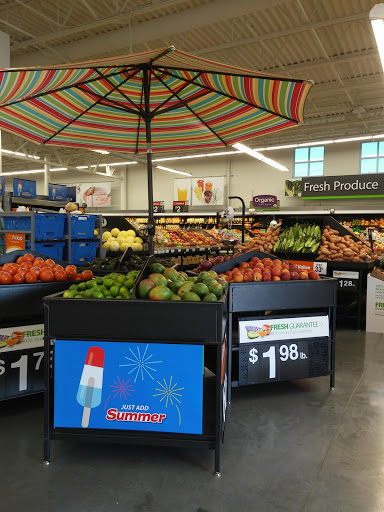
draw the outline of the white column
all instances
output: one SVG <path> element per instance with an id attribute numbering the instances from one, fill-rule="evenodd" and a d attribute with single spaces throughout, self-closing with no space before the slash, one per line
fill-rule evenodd
<path id="1" fill-rule="evenodd" d="M 127 208 L 127 180 L 128 166 L 125 165 L 121 170 L 121 174 L 120 176 L 122 179 L 120 183 L 120 209 L 122 210 L 126 210 Z"/>
<path id="2" fill-rule="evenodd" d="M 46 156 L 44 159 L 44 195 L 50 196 L 49 195 L 49 186 L 50 166 L 47 162 Z"/>

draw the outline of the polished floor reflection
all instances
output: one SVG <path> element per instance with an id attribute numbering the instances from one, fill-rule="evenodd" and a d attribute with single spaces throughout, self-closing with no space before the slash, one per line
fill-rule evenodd
<path id="1" fill-rule="evenodd" d="M 1 511 L 12 512 L 158 512 L 378 512 L 384 509 L 384 335 L 337 331 L 337 357 L 336 390 L 329 391 L 329 378 L 323 378 L 235 389 L 229 411 L 222 457 L 222 477 L 212 477 L 213 453 L 202 449 L 171 449 L 60 441 L 52 441 L 52 464 L 46 468 L 42 463 L 42 435 L 43 431 L 42 398 L 38 397 L 0 403 L 0 425 Z"/>

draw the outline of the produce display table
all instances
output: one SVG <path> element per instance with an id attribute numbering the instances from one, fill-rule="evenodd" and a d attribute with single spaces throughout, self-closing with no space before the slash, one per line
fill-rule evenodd
<path id="1" fill-rule="evenodd" d="M 330 386 L 333 390 L 335 383 L 335 335 L 336 325 L 337 283 L 336 279 L 323 278 L 318 280 L 270 281 L 230 283 L 228 291 L 228 350 L 229 402 L 231 398 L 231 388 L 251 384 L 275 382 L 330 375 Z M 215 272 L 223 272 L 254 257 L 277 259 L 259 251 L 252 251 L 214 267 Z"/>
<path id="2" fill-rule="evenodd" d="M 45 403 L 44 460 L 49 464 L 51 439 L 70 437 L 91 437 L 103 441 L 119 439 L 128 443 L 166 445 L 203 444 L 215 449 L 215 474 L 220 473 L 220 451 L 224 430 L 227 396 L 226 300 L 211 303 L 183 302 L 158 302 L 137 299 L 121 300 L 64 299 L 60 293 L 44 298 L 45 314 Z M 86 320 L 105 317 L 109 321 L 93 323 Z M 49 351 L 52 350 L 52 360 L 49 364 Z"/>
<path id="3" fill-rule="evenodd" d="M 383 266 L 384 262 L 384 258 L 382 257 L 375 261 L 373 260 L 364 263 L 327 261 L 327 276 L 338 279 L 338 318 L 345 320 L 352 321 L 358 330 L 365 328 L 365 312 L 367 281 L 367 276 L 375 266 Z M 347 303 L 346 311 L 341 311 L 341 305 Z M 348 311 L 352 303 L 355 307 L 349 312 Z"/>
<path id="4" fill-rule="evenodd" d="M 37 282 L 39 283 L 0 285 L 0 340 L 8 344 L 6 345 L 0 344 L 0 401 L 42 392 L 44 388 L 43 369 L 42 359 L 44 354 L 43 349 L 44 321 L 43 297 L 64 290 L 68 288 L 68 282 Z M 39 253 L 28 251 L 15 251 L 0 257 L 0 265 L 16 261 L 18 257 L 28 252 L 36 257 L 47 257 Z M 61 261 L 53 258 L 56 263 L 66 265 Z M 18 340 L 12 345 L 12 339 Z"/>

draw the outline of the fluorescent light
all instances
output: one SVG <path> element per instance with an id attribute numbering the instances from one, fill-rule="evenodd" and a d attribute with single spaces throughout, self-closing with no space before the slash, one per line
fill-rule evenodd
<path id="1" fill-rule="evenodd" d="M 362 137 L 349 138 L 343 139 L 339 139 L 334 141 L 335 143 L 350 142 L 354 141 L 367 140 L 372 139 L 372 136 L 364 136 Z"/>
<path id="2" fill-rule="evenodd" d="M 50 171 L 61 171 L 68 170 L 68 168 L 67 167 L 63 167 L 61 168 L 51 168 Z"/>
<path id="3" fill-rule="evenodd" d="M 101 150 L 97 149 L 93 149 L 90 151 L 96 152 L 102 154 L 109 154 L 109 151 Z"/>
<path id="4" fill-rule="evenodd" d="M 76 166 L 76 169 L 86 169 L 89 167 L 86 165 L 82 166 Z"/>
<path id="5" fill-rule="evenodd" d="M 179 171 L 165 167 L 161 166 L 156 166 L 156 168 L 167 171 L 173 173 L 181 174 L 183 175 L 192 176 L 192 174 L 191 173 Z"/>
<path id="6" fill-rule="evenodd" d="M 267 164 L 276 168 L 282 171 L 288 171 L 289 169 L 273 160 L 266 157 L 260 153 L 257 152 L 240 143 L 237 143 L 232 146 L 239 150 L 249 155 L 262 161 Z"/>
<path id="7" fill-rule="evenodd" d="M 4 149 L 0 149 L 1 152 L 9 154 L 13 154 L 24 157 L 27 158 L 25 157 L 36 159 L 40 159 L 40 157 L 38 156 L 31 155 L 27 155 L 23 153 L 19 152 L 16 152 Z"/>
<path id="8" fill-rule="evenodd" d="M 372 137 L 373 139 L 384 138 L 384 134 L 379 134 L 381 135 L 376 135 Z"/>
<path id="9" fill-rule="evenodd" d="M 139 162 L 135 161 L 129 161 L 127 162 L 107 163 L 105 163 L 97 165 L 91 165 L 91 167 L 99 167 L 116 166 L 129 165 L 133 164 L 137 164 Z"/>
<path id="10" fill-rule="evenodd" d="M 311 146 L 322 145 L 331 144 L 336 142 L 338 141 L 332 140 L 325 140 L 327 141 L 322 141 L 312 142 L 302 143 L 297 146 L 299 147 Z"/>
<path id="11" fill-rule="evenodd" d="M 226 152 L 210 153 L 204 155 L 208 157 L 214 156 L 218 156 L 234 154 L 238 154 L 240 152 L 238 151 L 224 151 Z"/>
<path id="12" fill-rule="evenodd" d="M 273 150 L 284 149 L 295 148 L 299 146 L 298 144 L 290 144 L 292 145 L 288 145 L 274 146 L 265 148 L 265 150 Z"/>
<path id="13" fill-rule="evenodd" d="M 44 171 L 44 169 L 41 169 L 37 170 L 24 171 L 12 172 L 4 172 L 0 175 L 2 176 L 7 175 L 15 175 L 39 173 L 43 173 Z"/>
<path id="14" fill-rule="evenodd" d="M 369 12 L 369 18 L 371 21 L 373 31 L 375 36 L 376 42 L 380 57 L 382 66 L 384 70 L 384 8 L 384 4 L 380 3 L 375 5 Z"/>

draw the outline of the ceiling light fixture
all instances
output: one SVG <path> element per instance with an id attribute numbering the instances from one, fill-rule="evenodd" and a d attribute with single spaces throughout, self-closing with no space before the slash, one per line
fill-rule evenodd
<path id="1" fill-rule="evenodd" d="M 92 149 L 91 151 L 102 154 L 109 154 L 109 151 L 96 149 Z"/>
<path id="2" fill-rule="evenodd" d="M 36 159 L 40 159 L 40 157 L 38 156 L 25 154 L 20 152 L 16 152 L 4 149 L 0 149 L 0 152 L 8 154 L 13 154 L 24 157 Z"/>
<path id="3" fill-rule="evenodd" d="M 161 166 L 156 166 L 156 168 L 167 171 L 168 172 L 180 174 L 188 176 L 192 176 L 192 174 L 191 173 L 179 171 L 165 167 Z"/>
<path id="4" fill-rule="evenodd" d="M 369 12 L 369 18 L 371 21 L 373 31 L 375 36 L 376 42 L 380 57 L 382 66 L 384 71 L 384 4 L 380 3 L 375 5 Z"/>
<path id="5" fill-rule="evenodd" d="M 257 159 L 262 161 L 267 164 L 276 168 L 281 171 L 286 171 L 290 170 L 286 167 L 273 160 L 268 158 L 263 155 L 240 143 L 237 143 L 232 146 L 234 147 L 242 152 L 243 152 Z"/>
<path id="6" fill-rule="evenodd" d="M 339 139 L 334 141 L 335 143 L 339 143 L 348 142 L 364 140 L 368 140 L 372 139 L 372 136 L 362 136 L 364 137 L 359 137 L 343 139 Z"/>

